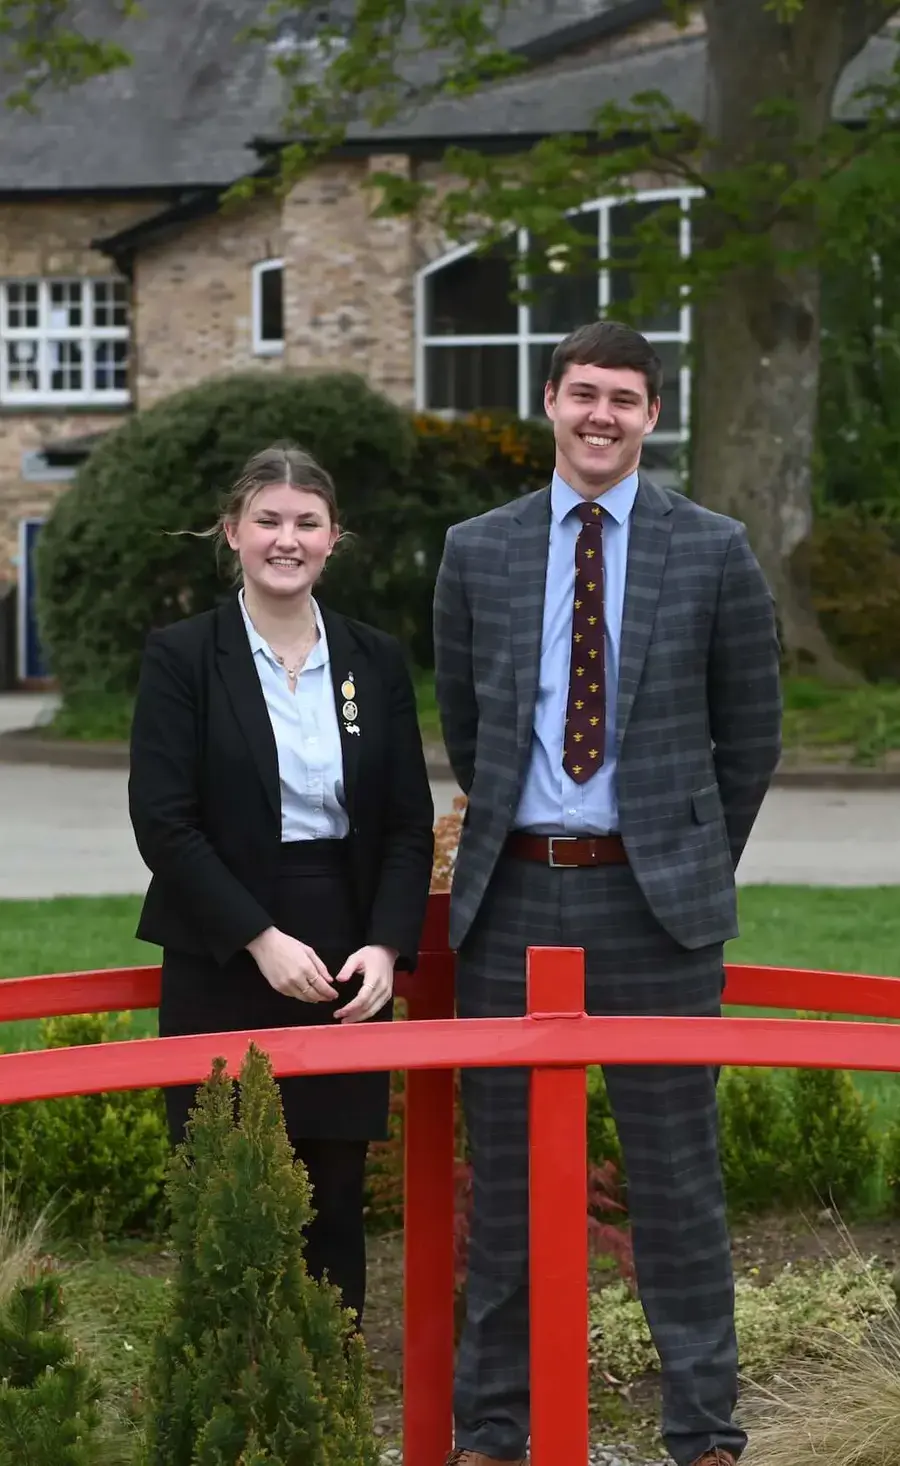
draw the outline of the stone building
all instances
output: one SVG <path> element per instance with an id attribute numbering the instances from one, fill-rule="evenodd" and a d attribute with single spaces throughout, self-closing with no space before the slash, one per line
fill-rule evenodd
<path id="1" fill-rule="evenodd" d="M 44 671 L 33 619 L 32 547 L 41 523 L 95 437 L 165 395 L 214 375 L 250 368 L 302 371 L 352 367 L 401 404 L 449 412 L 496 406 L 537 414 L 552 344 L 574 324 L 614 306 L 629 283 L 621 273 L 547 280 L 533 306 L 512 304 L 510 263 L 455 246 L 412 219 L 375 219 L 365 177 L 386 169 L 437 179 L 448 144 L 519 150 L 552 133 L 586 130 L 598 105 L 658 87 L 681 108 L 701 115 L 705 80 L 705 43 L 699 21 L 678 32 L 666 21 L 664 0 L 541 0 L 509 19 L 506 40 L 528 63 L 516 76 L 463 100 L 438 101 L 380 134 L 359 126 L 331 158 L 283 198 L 268 193 L 241 207 L 222 207 L 223 194 L 235 180 L 257 171 L 280 143 L 281 84 L 266 47 L 240 38 L 259 13 L 258 0 L 155 0 L 142 19 L 119 21 L 117 37 L 134 58 L 133 65 L 65 94 L 40 94 L 38 114 L 8 113 L 0 159 L 0 597 L 17 587 L 16 649 L 0 659 L 0 682 L 39 680 Z M 677 307 L 644 324 L 668 367 L 664 411 L 653 444 L 657 470 L 673 472 L 688 426 L 689 376 L 680 354 L 690 335 L 690 310 Z M 674 191 L 659 180 L 641 179 L 633 203 L 586 199 L 581 220 L 603 261 L 640 212 Z M 879 38 L 844 77 L 841 107 L 864 78 L 890 68 L 894 43 Z M 681 250 L 690 250 L 690 194 L 682 194 Z M 309 44 L 294 34 L 284 44 Z"/>

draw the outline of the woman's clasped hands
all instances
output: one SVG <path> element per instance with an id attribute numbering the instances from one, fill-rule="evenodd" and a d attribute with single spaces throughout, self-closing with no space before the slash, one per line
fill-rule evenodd
<path id="1" fill-rule="evenodd" d="M 358 973 L 363 977 L 360 990 L 352 1000 L 334 1013 L 335 1018 L 344 1022 L 360 1022 L 375 1015 L 392 998 L 394 967 L 398 954 L 392 949 L 377 945 L 365 945 L 350 956 L 333 978 L 314 949 L 274 927 L 270 927 L 248 944 L 248 949 L 263 976 L 275 991 L 304 1002 L 333 1002 L 339 998 L 339 988 Z"/>

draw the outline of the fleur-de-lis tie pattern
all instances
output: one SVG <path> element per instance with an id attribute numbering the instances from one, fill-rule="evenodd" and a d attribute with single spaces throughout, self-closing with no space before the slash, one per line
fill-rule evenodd
<path id="1" fill-rule="evenodd" d="M 603 764 L 605 751 L 605 640 L 602 511 L 598 504 L 583 503 L 576 510 L 583 524 L 576 543 L 575 560 L 575 579 L 569 688 L 563 750 L 563 768 L 576 783 L 586 783 Z"/>

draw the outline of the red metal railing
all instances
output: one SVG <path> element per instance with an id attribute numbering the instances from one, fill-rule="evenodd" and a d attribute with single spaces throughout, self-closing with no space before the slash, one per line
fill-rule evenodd
<path id="1" fill-rule="evenodd" d="M 141 1041 L 0 1055 L 0 1103 L 199 1081 L 221 1054 L 235 1073 L 251 1038 L 269 1053 L 276 1074 L 401 1069 L 407 1072 L 405 1232 L 404 1457 L 407 1466 L 438 1466 L 450 1446 L 452 1429 L 453 1309 L 453 1068 L 520 1064 L 530 1068 L 532 1459 L 536 1466 L 584 1466 L 588 1447 L 586 1167 L 586 1065 L 598 1063 L 698 1063 L 822 1067 L 900 1071 L 900 1027 L 889 1024 L 746 1018 L 589 1018 L 584 1011 L 584 955 L 577 949 L 533 949 L 528 953 L 527 1015 L 519 1019 L 453 1020 L 453 959 L 447 944 L 447 896 L 433 896 L 417 976 L 397 983 L 412 1022 L 331 1030 L 272 1030 Z M 900 979 L 761 967 L 729 967 L 726 1003 L 900 1019 Z M 16 979 L 0 983 L 0 1021 L 157 1006 L 160 969 L 146 968 Z"/>

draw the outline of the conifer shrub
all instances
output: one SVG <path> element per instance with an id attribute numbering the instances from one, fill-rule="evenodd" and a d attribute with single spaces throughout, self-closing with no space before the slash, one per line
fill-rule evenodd
<path id="1" fill-rule="evenodd" d="M 797 1199 L 806 1205 L 814 1198 L 848 1211 L 860 1207 L 871 1197 L 878 1178 L 879 1147 L 874 1128 L 874 1106 L 863 1098 L 847 1070 L 799 1069 L 788 1072 L 788 1087 L 792 1119 L 795 1129 L 792 1168 L 797 1188 Z"/>
<path id="2" fill-rule="evenodd" d="M 296 1163 L 285 1131 L 280 1099 L 267 1058 L 252 1046 L 240 1073 L 240 1114 L 235 1113 L 235 1087 L 219 1060 L 199 1096 L 186 1139 L 172 1160 L 168 1188 L 177 1265 L 170 1318 L 157 1341 L 148 1390 L 148 1466 L 348 1466 L 375 1466 L 378 1458 L 364 1373 L 364 1348 L 333 1287 L 310 1279 L 303 1256 L 304 1229 L 311 1216 L 309 1185 L 302 1165 Z"/>
<path id="3" fill-rule="evenodd" d="M 131 1455 L 127 1439 L 104 1438 L 99 1407 L 100 1385 L 64 1330 L 61 1284 L 50 1270 L 35 1270 L 15 1286 L 0 1312 L 0 1466 L 102 1466 L 125 1466 Z"/>

